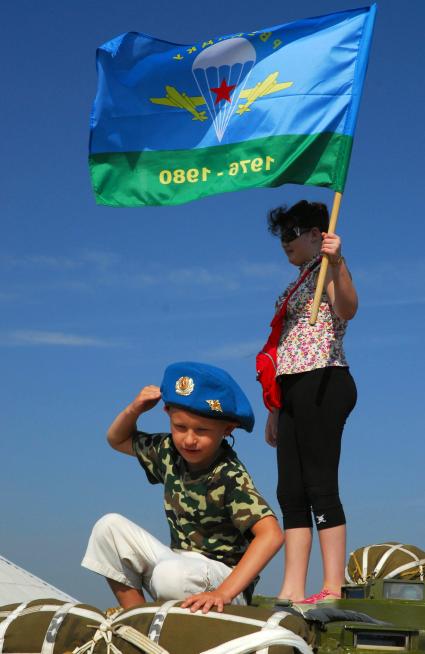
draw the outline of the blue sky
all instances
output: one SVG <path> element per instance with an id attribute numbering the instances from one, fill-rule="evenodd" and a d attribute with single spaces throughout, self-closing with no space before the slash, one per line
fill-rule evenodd
<path id="1" fill-rule="evenodd" d="M 254 355 L 265 339 L 276 296 L 298 272 L 284 261 L 278 242 L 267 233 L 265 215 L 270 208 L 304 198 L 332 202 L 331 191 L 289 185 L 275 189 L 257 189 L 207 198 L 189 205 L 132 209 L 96 207 L 91 191 L 87 163 L 89 113 L 96 89 L 95 48 L 123 31 L 142 31 L 170 41 L 188 43 L 220 34 L 250 30 L 361 5 L 350 0 L 273 0 L 260 4 L 232 0 L 222 5 L 194 1 L 78 0 L 17 1 L 2 4 L 3 71 L 0 270 L 1 432 L 2 495 L 1 554 L 82 600 L 104 608 L 114 603 L 101 578 L 78 567 L 93 522 L 108 510 L 123 513 L 168 540 L 159 487 L 150 487 L 136 461 L 108 449 L 104 433 L 114 417 L 146 383 L 158 383 L 168 362 L 184 359 L 203 360 L 227 368 L 245 388 L 258 418 L 253 436 L 236 431 L 237 451 L 276 510 L 274 451 L 263 442 L 265 415 L 254 370 Z M 423 480 L 423 439 L 425 276 L 423 209 L 424 98 L 423 75 L 425 57 L 422 43 L 425 6 L 421 0 L 381 0 L 339 227 L 345 255 L 358 288 L 361 309 L 347 331 L 346 348 L 360 398 L 344 434 L 340 484 L 348 520 L 349 551 L 366 543 L 398 540 L 424 547 L 425 495 Z M 279 555 L 264 572 L 259 591 L 276 594 L 282 565 Z M 166 430 L 166 415 L 158 408 L 140 422 L 146 430 Z M 310 592 L 320 589 L 320 563 L 316 543 L 309 579 Z"/>

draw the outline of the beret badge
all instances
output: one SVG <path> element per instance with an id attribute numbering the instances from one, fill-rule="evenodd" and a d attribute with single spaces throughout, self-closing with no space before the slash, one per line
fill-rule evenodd
<path id="1" fill-rule="evenodd" d="M 223 410 L 221 404 L 219 400 L 206 400 L 212 411 L 217 411 L 223 413 Z"/>
<path id="2" fill-rule="evenodd" d="M 195 385 L 193 379 L 187 376 L 182 376 L 176 381 L 175 386 L 175 390 L 177 394 L 184 396 L 190 395 L 193 391 Z"/>

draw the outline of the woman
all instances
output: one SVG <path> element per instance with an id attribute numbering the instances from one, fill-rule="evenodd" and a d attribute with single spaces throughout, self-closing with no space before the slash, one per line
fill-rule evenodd
<path id="1" fill-rule="evenodd" d="M 279 236 L 285 253 L 290 263 L 300 268 L 300 278 L 306 270 L 311 271 L 291 295 L 297 281 L 289 285 L 277 302 L 277 310 L 290 294 L 277 356 L 277 376 L 282 392 L 282 408 L 269 413 L 266 428 L 266 442 L 277 448 L 278 478 L 277 495 L 282 512 L 285 530 L 285 574 L 279 597 L 299 602 L 311 603 L 328 598 L 339 597 L 344 578 L 346 535 L 345 518 L 338 491 L 338 469 L 342 434 L 345 422 L 356 402 L 356 388 L 345 357 L 342 343 L 348 320 L 353 318 L 357 309 L 357 295 L 341 252 L 341 241 L 337 235 L 327 233 L 329 218 L 327 207 L 323 204 L 301 201 L 289 209 L 277 208 L 269 213 L 268 222 L 271 233 Z M 317 594 L 305 599 L 305 586 L 312 541 L 312 513 L 318 532 L 323 562 L 323 587 Z M 327 255 L 329 264 L 316 325 L 310 326 L 309 319 L 322 255 Z"/>

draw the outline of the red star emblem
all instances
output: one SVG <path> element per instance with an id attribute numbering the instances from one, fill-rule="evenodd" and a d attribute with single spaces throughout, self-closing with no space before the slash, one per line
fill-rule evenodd
<path id="1" fill-rule="evenodd" d="M 211 88 L 209 89 L 216 94 L 215 104 L 218 104 L 221 100 L 225 100 L 230 103 L 231 101 L 230 94 L 237 85 L 227 85 L 227 84 L 224 78 L 220 86 L 221 87 Z"/>

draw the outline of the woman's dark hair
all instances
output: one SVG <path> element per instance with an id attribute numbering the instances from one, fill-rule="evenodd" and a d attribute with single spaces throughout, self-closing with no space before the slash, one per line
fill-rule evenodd
<path id="1" fill-rule="evenodd" d="M 282 230 L 295 226 L 302 227 L 317 227 L 322 232 L 327 232 L 329 225 L 329 214 L 327 206 L 323 203 L 313 202 L 302 200 L 288 209 L 285 205 L 269 211 L 268 216 L 268 229 L 274 235 L 281 236 Z"/>

